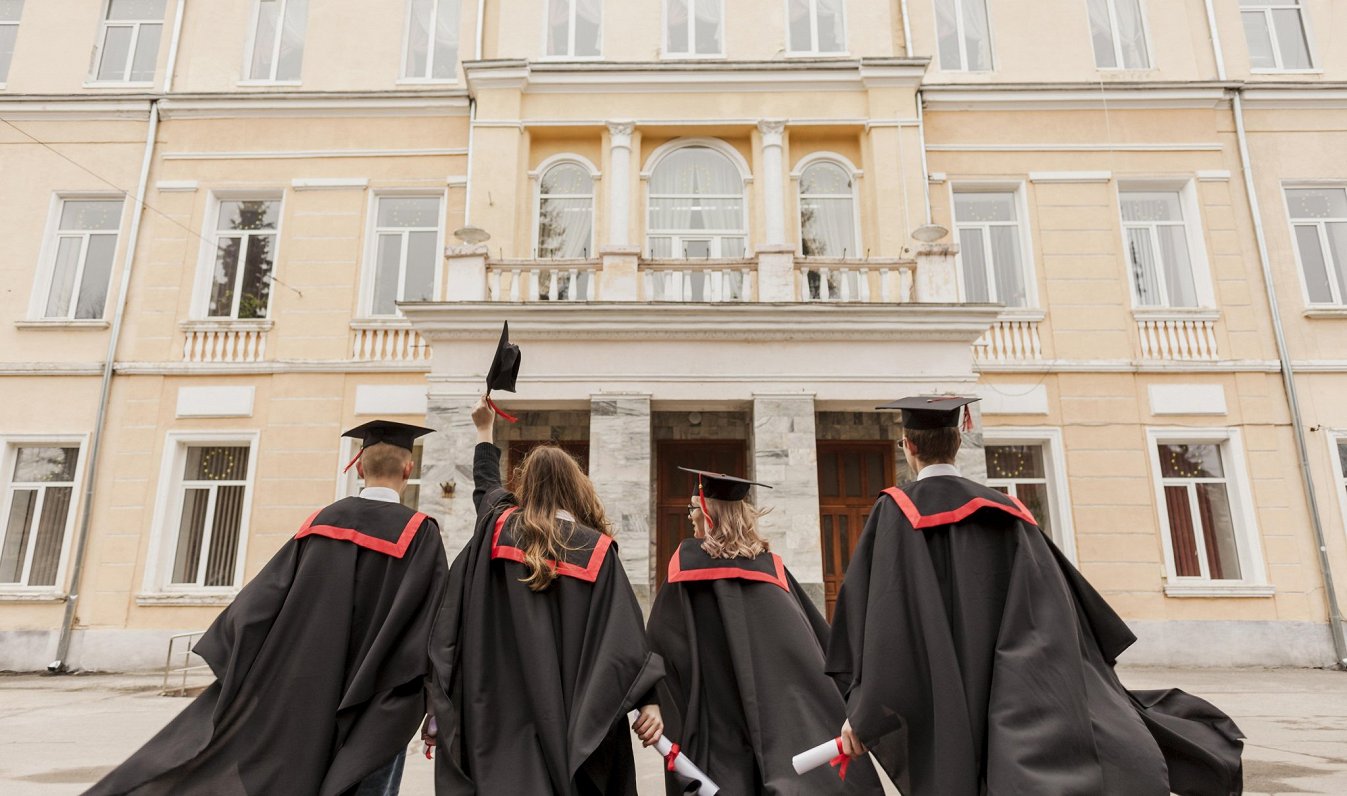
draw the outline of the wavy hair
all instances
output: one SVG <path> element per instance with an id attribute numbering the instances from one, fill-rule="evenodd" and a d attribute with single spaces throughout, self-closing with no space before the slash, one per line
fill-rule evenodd
<path id="1" fill-rule="evenodd" d="M 513 528 L 516 544 L 524 553 L 524 563 L 529 575 L 520 580 L 535 592 L 545 590 L 557 576 L 553 562 L 563 560 L 574 532 L 574 525 L 557 518 L 558 511 L 568 511 L 579 523 L 611 537 L 610 524 L 592 482 L 571 455 L 556 445 L 538 445 L 525 456 L 515 473 L 520 510 L 518 519 Z"/>
<path id="2" fill-rule="evenodd" d="M 759 509 L 747 501 L 728 501 L 706 498 L 705 503 L 713 525 L 704 527 L 704 538 L 700 547 L 712 558 L 751 558 L 769 550 L 770 543 L 757 532 L 757 521 L 771 509 Z"/>

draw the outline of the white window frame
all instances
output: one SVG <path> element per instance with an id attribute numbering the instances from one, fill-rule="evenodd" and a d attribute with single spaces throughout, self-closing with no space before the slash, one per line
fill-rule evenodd
<path id="1" fill-rule="evenodd" d="M 1095 53 L 1095 68 L 1100 71 L 1112 72 L 1123 71 L 1139 72 L 1154 70 L 1154 63 L 1152 41 L 1149 29 L 1149 17 L 1145 0 L 1136 0 L 1141 21 L 1143 41 L 1146 48 L 1146 65 L 1139 67 L 1129 67 L 1125 66 L 1118 20 L 1117 5 L 1118 0 L 1103 0 L 1107 4 L 1112 34 L 1111 39 L 1116 66 L 1108 67 L 1098 65 L 1098 57 Z M 1093 32 L 1090 27 L 1088 1 L 1085 1 L 1087 29 L 1093 47 Z"/>
<path id="2" fill-rule="evenodd" d="M 160 52 L 166 39 L 164 35 L 167 24 L 166 18 L 171 0 L 165 0 L 165 19 L 109 20 L 107 18 L 112 0 L 102 0 L 101 4 L 98 31 L 89 74 L 85 84 L 88 87 L 132 87 L 153 86 L 158 72 L 158 64 Z M 100 80 L 98 76 L 109 27 L 132 27 L 133 31 L 128 51 L 127 61 L 123 68 L 121 79 Z M 140 37 L 141 27 L 147 24 L 158 24 L 161 28 L 160 42 L 155 58 L 155 75 L 146 81 L 131 81 L 130 75 Z"/>
<path id="3" fill-rule="evenodd" d="M 1347 184 L 1339 181 L 1324 182 L 1306 181 L 1289 181 L 1281 184 L 1281 195 L 1293 252 L 1305 307 L 1310 310 L 1320 309 L 1335 310 L 1347 307 L 1347 294 L 1342 293 L 1332 272 L 1328 273 L 1330 293 L 1337 298 L 1332 303 L 1314 302 L 1310 293 L 1300 246 L 1295 234 L 1295 227 L 1299 225 L 1314 224 L 1318 229 L 1321 250 L 1327 260 L 1332 257 L 1332 250 L 1328 245 L 1325 223 L 1337 221 L 1347 222 L 1347 216 L 1340 219 L 1296 219 L 1291 212 L 1287 191 L 1297 189 L 1332 189 L 1347 192 Z M 1340 264 L 1343 269 L 1347 271 L 1347 260 Z"/>
<path id="4" fill-rule="evenodd" d="M 1344 470 L 1339 450 L 1339 446 L 1347 446 L 1347 428 L 1330 429 L 1325 438 L 1329 441 L 1330 471 L 1334 477 L 1334 485 L 1338 498 L 1342 531 L 1347 537 L 1347 470 Z"/>
<path id="5" fill-rule="evenodd" d="M 1256 513 L 1252 498 L 1251 480 L 1248 473 L 1241 430 L 1233 427 L 1192 428 L 1185 427 L 1146 427 L 1146 439 L 1157 522 L 1161 535 L 1162 550 L 1166 576 L 1164 588 L 1167 597 L 1200 597 L 1223 596 L 1267 597 L 1275 594 L 1275 587 L 1268 583 Z M 1158 445 L 1167 444 L 1216 444 L 1220 448 L 1242 578 L 1215 580 L 1199 577 L 1178 577 L 1174 560 L 1172 535 L 1164 492 L 1165 480 L 1162 476 Z"/>
<path id="6" fill-rule="evenodd" d="M 990 234 L 985 224 L 960 224 L 957 220 L 955 204 L 956 195 L 962 193 L 1014 193 L 1018 220 L 1014 224 L 1019 230 L 1022 277 L 1025 281 L 1026 304 L 1021 307 L 1006 305 L 1003 312 L 1012 313 L 1036 310 L 1040 307 L 1035 263 L 1026 186 L 1022 181 L 1003 182 L 999 181 L 960 181 L 949 185 L 949 215 L 953 228 L 951 235 L 954 241 L 958 242 L 960 226 L 983 227 L 984 251 L 990 253 Z M 967 300 L 964 279 L 963 255 L 961 251 L 956 257 L 956 271 L 961 302 Z M 999 292 L 996 285 L 994 270 L 988 270 L 988 284 L 994 294 Z M 998 226 L 1011 226 L 1010 222 L 994 222 Z M 987 269 L 994 268 L 989 260 Z M 1000 299 L 993 297 L 993 303 Z"/>
<path id="7" fill-rule="evenodd" d="M 29 307 L 28 320 L 33 323 L 64 326 L 106 326 L 108 305 L 112 299 L 113 284 L 123 252 L 122 232 L 127 222 L 127 197 L 120 194 L 98 193 L 57 193 L 52 194 L 49 204 L 48 219 L 39 256 L 39 262 Z M 80 319 L 69 317 L 77 301 L 88 252 L 88 236 L 100 233 L 88 231 L 70 232 L 71 235 L 80 234 L 85 238 L 78 268 L 72 305 L 65 318 L 47 318 L 45 313 L 56 269 L 56 256 L 59 249 L 60 217 L 66 201 L 122 201 L 122 206 L 113 261 L 109 270 L 109 285 L 102 315 L 98 318 Z"/>
<path id="8" fill-rule="evenodd" d="M 0 584 L 0 599 L 7 595 L 56 598 L 68 593 L 67 582 L 67 570 L 76 517 L 79 513 L 84 496 L 82 490 L 88 435 L 54 434 L 15 434 L 0 436 L 0 489 L 4 490 L 0 497 L 0 523 L 7 523 L 11 505 L 13 486 L 11 479 L 16 461 L 18 447 L 77 447 L 78 451 L 72 488 L 72 496 L 61 548 L 54 585 L 29 586 L 26 582 L 30 574 L 35 547 L 35 539 L 30 542 L 24 566 L 24 584 Z M 0 525 L 0 539 L 7 529 Z M 40 518 L 41 502 L 37 511 Z"/>
<path id="9" fill-rule="evenodd" d="M 1069 491 L 1069 480 L 1064 455 L 1063 435 L 1060 428 L 1046 427 L 985 427 L 982 434 L 987 445 L 1014 445 L 1041 446 L 1044 454 L 1045 480 L 1053 523 L 1059 537 L 1052 540 L 1072 563 L 1077 563 L 1077 549 Z M 988 478 L 988 486 L 1006 485 L 1000 479 Z"/>
<path id="10" fill-rule="evenodd" d="M 152 521 L 149 553 L 145 570 L 142 596 L 232 597 L 244 586 L 252 508 L 258 484 L 256 477 L 260 432 L 256 430 L 218 431 L 170 431 L 166 434 L 154 513 Z M 233 585 L 228 587 L 201 587 L 190 584 L 171 584 L 172 568 L 175 558 L 182 507 L 182 487 L 187 447 L 196 445 L 219 445 L 246 446 L 250 449 L 245 492 L 241 515 Z"/>
<path id="11" fill-rule="evenodd" d="M 1311 31 L 1309 11 L 1303 0 L 1296 0 L 1295 6 L 1266 4 L 1259 6 L 1246 6 L 1236 0 L 1236 10 L 1240 17 L 1240 25 L 1243 32 L 1243 14 L 1262 11 L 1269 35 L 1275 65 L 1271 67 L 1254 67 L 1246 30 L 1244 37 L 1249 54 L 1250 72 L 1256 74 L 1288 73 L 1297 74 L 1316 74 L 1324 72 Z M 1302 30 L 1305 40 L 1310 64 L 1308 68 L 1286 68 L 1275 31 L 1272 14 L 1273 9 L 1286 9 L 1295 7 L 1299 12 Z"/>
<path id="12" fill-rule="evenodd" d="M 580 155 L 572 153 L 561 153 L 546 158 L 534 169 L 528 175 L 532 185 L 531 237 L 533 257 L 538 260 L 541 201 L 541 182 L 544 175 L 555 166 L 568 163 L 577 165 L 586 170 L 591 179 L 590 209 L 591 213 L 591 222 L 590 243 L 588 248 L 591 258 L 597 254 L 596 239 L 598 222 L 597 211 L 597 194 L 601 174 L 591 161 Z M 585 198 L 577 195 L 557 195 L 561 198 Z"/>
<path id="13" fill-rule="evenodd" d="M 21 23 L 21 18 L 13 20 L 0 20 L 0 28 L 7 27 L 11 27 L 15 28 L 15 38 L 17 43 L 18 29 Z M 11 57 L 11 62 L 4 65 L 4 72 L 5 78 L 0 80 L 0 89 L 4 89 L 7 84 L 8 74 L 11 67 L 12 69 L 12 54 Z M 28 4 L 25 2 L 24 7 Z"/>
<path id="14" fill-rule="evenodd" d="M 802 177 L 805 170 L 816 163 L 825 162 L 834 164 L 845 170 L 851 176 L 851 192 L 853 223 L 854 228 L 853 237 L 857 250 L 849 253 L 847 259 L 862 257 L 865 250 L 862 232 L 859 182 L 863 176 L 863 172 L 855 167 L 847 158 L 838 153 L 827 151 L 811 153 L 802 158 L 790 174 L 791 179 L 795 186 L 794 196 L 795 204 L 795 235 L 797 243 L 797 256 L 804 258 L 803 247 L 803 228 L 801 216 L 802 199 L 801 186 Z M 843 194 L 819 194 L 826 198 L 843 198 Z M 812 259 L 832 259 L 830 258 L 808 258 Z"/>
<path id="15" fill-rule="evenodd" d="M 231 312 L 231 317 L 208 317 L 211 282 L 218 245 L 218 217 L 222 201 L 276 201 L 279 205 L 277 212 L 276 240 L 271 277 L 273 287 L 279 283 L 277 274 L 281 266 L 281 255 L 286 206 L 286 192 L 282 189 L 260 189 L 255 191 L 239 190 L 211 192 L 208 197 L 201 229 L 198 265 L 191 305 L 191 320 L 215 323 L 252 325 L 267 323 L 273 320 L 274 291 L 269 297 L 266 317 L 241 319 L 232 316 L 237 314 L 237 305 Z M 240 253 L 240 274 L 245 259 Z M 241 295 L 236 293 L 235 302 L 236 306 Z"/>
<path id="16" fill-rule="evenodd" d="M 701 146 L 713 149 L 729 158 L 740 174 L 742 190 L 744 258 L 753 256 L 751 241 L 753 210 L 750 204 L 751 171 L 747 162 L 737 150 L 722 139 L 706 137 L 676 138 L 657 147 L 647 159 L 647 165 L 640 175 L 643 187 L 644 206 L 643 211 L 644 228 L 641 248 L 649 255 L 651 251 L 649 240 L 652 234 L 650 221 L 651 203 L 650 181 L 654 171 L 666 156 L 677 150 L 686 147 Z M 695 240 L 712 238 L 712 250 L 710 259 L 722 258 L 720 247 L 723 238 L 734 237 L 734 233 L 729 233 L 700 230 L 679 230 L 675 231 L 662 231 L 661 236 L 668 236 L 673 238 L 672 250 L 676 254 L 682 250 L 680 246 L 684 239 Z M 724 194 L 706 196 L 728 198 L 732 195 Z M 675 256 L 668 261 L 684 260 L 686 258 Z"/>
<path id="17" fill-rule="evenodd" d="M 689 35 L 687 52 L 675 52 L 670 47 L 669 32 L 669 0 L 663 0 L 661 4 L 661 57 L 668 59 L 688 60 L 699 59 L 724 59 L 728 49 L 726 41 L 727 26 L 725 0 L 686 0 L 689 6 Z M 697 43 L 694 22 L 696 3 L 718 3 L 720 7 L 720 50 L 714 53 L 697 53 L 696 48 Z"/>
<path id="18" fill-rule="evenodd" d="M 359 450 L 360 441 L 353 438 L 342 438 L 339 451 L 335 498 L 339 500 L 347 497 L 358 496 L 360 491 L 357 468 L 353 466 L 348 470 L 343 470 Z M 428 482 L 423 480 L 425 463 L 424 454 L 424 440 L 416 440 L 413 445 L 422 446 L 422 464 L 423 472 L 417 476 L 408 480 L 407 485 L 424 489 Z M 412 418 L 411 422 L 422 422 L 423 419 Z"/>
<path id="19" fill-rule="evenodd" d="M 445 218 L 447 198 L 447 191 L 428 191 L 412 189 L 392 189 L 371 192 L 367 207 L 366 241 L 364 247 L 360 297 L 361 319 L 386 320 L 403 317 L 400 310 L 393 315 L 376 315 L 373 310 L 378 256 L 377 248 L 379 231 L 378 218 L 379 200 L 383 198 L 435 198 L 439 200 L 437 235 L 435 253 L 443 253 L 445 246 Z M 434 301 L 442 300 L 445 274 L 445 265 L 443 256 L 437 256 L 434 274 Z M 401 260 L 399 267 L 399 279 L 398 294 L 402 295 L 405 287 L 408 232 L 413 228 L 401 228 L 403 236 Z"/>
<path id="20" fill-rule="evenodd" d="M 406 74 L 408 52 L 411 45 L 411 26 L 412 0 L 407 0 L 403 24 L 403 41 L 398 82 L 408 84 L 434 84 L 439 85 L 454 84 L 458 82 L 458 65 L 462 60 L 461 40 L 462 36 L 462 21 L 464 6 L 463 0 L 459 1 L 459 19 L 454 23 L 460 46 L 456 61 L 455 78 L 433 78 L 436 61 L 435 44 L 435 32 L 438 21 L 439 5 L 438 0 L 431 0 L 432 10 L 429 26 L 429 39 L 427 52 L 426 75 L 416 76 Z"/>
<path id="21" fill-rule="evenodd" d="M 1116 216 L 1119 221 L 1121 251 L 1125 275 L 1134 312 L 1188 312 L 1217 310 L 1205 238 L 1205 230 L 1194 180 L 1188 179 L 1150 181 L 1121 181 L 1116 185 Z M 1140 226 L 1134 222 L 1123 222 L 1121 208 L 1123 194 L 1133 192 L 1178 192 L 1194 286 L 1198 303 L 1196 307 L 1181 307 L 1170 304 L 1169 292 L 1162 268 L 1156 279 L 1165 294 L 1166 305 L 1142 305 L 1137 294 L 1128 247 L 1127 225 Z M 1152 241 L 1158 241 L 1158 237 L 1152 234 Z"/>
<path id="22" fill-rule="evenodd" d="M 542 60 L 551 61 L 591 61 L 603 59 L 603 39 L 607 14 L 603 6 L 605 0 L 598 0 L 600 4 L 600 14 L 597 37 L 598 45 L 598 53 L 591 55 L 575 55 L 576 22 L 579 0 L 567 0 L 569 11 L 568 35 L 566 52 L 562 54 L 551 54 L 548 50 L 551 36 L 548 21 L 548 8 L 551 0 L 540 0 L 542 4 Z"/>
<path id="23" fill-rule="evenodd" d="M 252 0 L 252 9 L 250 17 L 250 25 L 241 73 L 242 79 L 238 81 L 239 85 L 256 85 L 297 86 L 302 85 L 302 79 L 290 79 L 280 80 L 276 78 L 284 34 L 284 19 L 290 0 L 279 0 L 282 4 L 278 17 L 279 21 L 276 39 L 274 43 L 269 78 L 255 78 L 251 75 L 253 59 L 257 42 L 258 24 L 262 0 Z M 308 33 L 306 21 L 304 48 L 308 47 Z M 306 13 L 312 14 L 313 8 L 311 4 Z M 303 68 L 303 56 L 301 56 L 301 76 Z"/>
<path id="24" fill-rule="evenodd" d="M 807 0 L 810 5 L 810 50 L 791 50 L 790 20 L 790 0 L 783 0 L 785 45 L 784 50 L 787 57 L 830 57 L 845 56 L 849 54 L 849 40 L 847 28 L 848 15 L 845 0 L 839 0 L 841 12 L 840 28 L 842 35 L 841 48 L 837 50 L 821 51 L 819 47 L 818 0 Z"/>
<path id="25" fill-rule="evenodd" d="M 969 69 L 966 37 L 963 33 L 964 27 L 962 1 L 954 0 L 957 36 L 959 44 L 960 65 L 956 68 L 947 68 L 941 62 L 939 51 L 940 31 L 939 16 L 932 5 L 932 19 L 935 47 L 933 62 L 937 69 L 948 72 L 979 73 L 994 72 L 997 67 L 995 25 L 992 4 L 989 0 L 982 0 L 988 21 L 988 43 L 989 65 L 986 69 Z"/>

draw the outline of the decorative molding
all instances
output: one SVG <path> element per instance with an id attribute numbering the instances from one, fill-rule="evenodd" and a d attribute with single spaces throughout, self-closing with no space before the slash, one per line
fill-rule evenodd
<path id="1" fill-rule="evenodd" d="M 192 593 L 188 592 L 166 593 L 140 593 L 135 595 L 135 603 L 140 606 L 220 606 L 227 605 L 233 602 L 239 592 L 235 590 L 227 593 Z"/>
<path id="2" fill-rule="evenodd" d="M 102 375 L 104 367 L 103 363 L 93 362 L 84 363 L 72 362 L 51 362 L 17 363 L 0 363 L 0 376 L 57 376 L 61 377 L 76 376 L 98 376 Z"/>
<path id="3" fill-rule="evenodd" d="M 293 92 L 268 93 L 240 92 L 223 95 L 182 96 L 177 94 L 161 99 L 159 106 L 161 118 L 168 120 L 256 117 L 289 118 L 342 118 L 460 116 L 468 116 L 468 93 L 461 89 L 456 91 L 363 93 L 359 92 L 336 92 L 319 96 Z"/>
<path id="4" fill-rule="evenodd" d="M 77 331 L 104 330 L 110 328 L 110 321 L 103 319 L 27 319 L 13 322 L 17 329 L 32 330 Z"/>
<path id="5" fill-rule="evenodd" d="M 758 122 L 756 126 L 764 141 L 764 146 L 781 146 L 782 142 L 782 138 L 787 122 L 783 119 L 763 119 Z"/>
<path id="6" fill-rule="evenodd" d="M 1225 584 L 1219 581 L 1210 581 L 1200 584 L 1188 584 L 1165 582 L 1164 592 L 1167 597 L 1182 598 L 1263 598 L 1276 596 L 1276 587 L 1272 585 L 1235 583 Z"/>
<path id="7" fill-rule="evenodd" d="M 122 375 L 189 376 L 252 375 L 267 375 L 297 373 L 424 373 L 429 371 L 429 362 L 384 362 L 380 361 L 360 362 L 343 359 L 339 360 L 272 360 L 252 362 L 163 362 L 133 361 L 119 362 L 114 367 L 115 373 Z"/>
<path id="8" fill-rule="evenodd" d="M 466 187 L 468 183 L 468 177 L 461 175 L 452 175 L 447 178 L 446 183 L 448 187 Z"/>
<path id="9" fill-rule="evenodd" d="M 1046 385 L 1042 384 L 996 383 L 983 382 L 976 386 L 975 392 L 981 399 L 980 408 L 983 415 L 1049 415 L 1049 401 Z"/>
<path id="10" fill-rule="evenodd" d="M 1103 152 L 1118 151 L 1141 152 L 1206 151 L 1223 151 L 1223 145 L 1216 143 L 1196 143 L 1091 144 L 1073 143 L 977 144 L 928 144 L 926 148 L 930 151 L 953 152 L 1087 152 Z"/>
<path id="11" fill-rule="evenodd" d="M 364 189 L 368 187 L 369 182 L 368 178 L 294 178 L 291 183 L 292 188 L 298 191 L 311 190 L 323 190 Z"/>
<path id="12" fill-rule="evenodd" d="M 177 397 L 176 414 L 177 418 L 249 417 L 253 415 L 256 387 L 251 386 L 184 386 L 179 388 Z"/>
<path id="13" fill-rule="evenodd" d="M 1232 177 L 1230 170 L 1199 170 L 1195 172 L 1197 180 L 1201 182 L 1216 182 L 1229 181 Z"/>
<path id="14" fill-rule="evenodd" d="M 946 172 L 931 172 L 928 176 L 928 182 L 934 184 L 942 184 L 946 182 L 948 178 Z"/>
<path id="15" fill-rule="evenodd" d="M 1112 178 L 1112 172 L 1106 171 L 1031 171 L 1028 176 L 1029 182 L 1046 184 L 1067 183 L 1108 183 Z"/>
<path id="16" fill-rule="evenodd" d="M 1156 360 L 1152 361 L 1130 360 L 1076 360 L 1054 359 L 1028 362 L 978 362 L 978 370 L 987 373 L 1143 373 L 1166 374 L 1205 373 L 1240 373 L 1244 372 L 1271 373 L 1280 373 L 1280 363 L 1275 360 L 1232 360 L 1202 361 L 1192 360 L 1174 361 Z"/>
<path id="17" fill-rule="evenodd" d="M 1322 306 L 1320 307 L 1312 307 L 1304 310 L 1303 316 L 1311 319 L 1347 318 L 1347 306 L 1339 307 Z"/>
<path id="18" fill-rule="evenodd" d="M 1167 108 L 1213 109 L 1228 101 L 1227 92 L 1228 84 L 1198 83 L 1112 83 L 1105 87 L 1098 83 L 1073 84 L 1005 84 L 990 88 L 983 84 L 966 84 L 922 85 L 922 98 L 926 111 L 1097 109 L 1144 109 Z"/>
<path id="19" fill-rule="evenodd" d="M 25 591 L 21 590 L 7 591 L 0 590 L 0 603 L 65 603 L 68 598 L 68 594 L 50 591 Z"/>
<path id="20" fill-rule="evenodd" d="M 467 154 L 467 148 L 444 148 L 442 149 L 348 149 L 316 150 L 267 150 L 245 151 L 191 152 L 166 152 L 161 157 L 165 160 L 239 160 L 355 158 L 400 157 L 451 156 L 463 156 Z"/>
<path id="21" fill-rule="evenodd" d="M 1220 384 L 1152 384 L 1148 386 L 1149 407 L 1152 415 L 1226 415 L 1228 412 L 1224 386 Z"/>
<path id="22" fill-rule="evenodd" d="M 0 116 L 9 121 L 99 121 L 122 120 L 146 122 L 150 107 L 150 98 L 141 94 L 133 97 L 80 97 L 45 95 L 25 97 L 6 97 L 0 100 Z"/>
<path id="23" fill-rule="evenodd" d="M 198 190 L 199 184 L 197 180 L 160 180 L 155 183 L 155 189 L 161 193 L 172 192 L 193 192 Z"/>
<path id="24" fill-rule="evenodd" d="M 354 415 L 425 415 L 428 410 L 428 392 L 425 384 L 415 385 L 379 385 L 361 384 L 356 386 Z"/>

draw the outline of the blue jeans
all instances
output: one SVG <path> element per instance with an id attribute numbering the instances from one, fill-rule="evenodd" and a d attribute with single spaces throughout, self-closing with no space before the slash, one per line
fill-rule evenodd
<path id="1" fill-rule="evenodd" d="M 352 793 L 352 796 L 398 796 L 406 757 L 406 750 L 402 750 L 393 760 L 365 777 Z"/>

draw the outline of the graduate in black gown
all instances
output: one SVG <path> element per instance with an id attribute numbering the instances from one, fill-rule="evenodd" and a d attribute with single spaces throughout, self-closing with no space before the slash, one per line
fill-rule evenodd
<path id="1" fill-rule="evenodd" d="M 1205 701 L 1178 690 L 1127 692 L 1112 669 L 1118 656 L 1136 640 L 1125 624 L 1052 543 L 1019 500 L 961 477 L 953 464 L 961 439 L 958 426 L 963 407 L 976 399 L 919 397 L 880 407 L 903 409 L 905 457 L 918 480 L 880 495 L 852 557 L 836 606 L 827 670 L 848 681 L 848 721 L 841 732 L 845 751 L 858 755 L 868 746 L 906 796 L 972 796 L 1001 793 L 1100 796 L 1228 795 L 1242 792 L 1240 731 L 1226 715 Z"/>
<path id="2" fill-rule="evenodd" d="M 396 794 L 405 749 L 425 713 L 424 679 L 428 669 L 427 646 L 432 617 L 448 574 L 445 553 L 435 521 L 397 501 L 413 469 L 412 441 L 431 429 L 377 420 L 346 433 L 364 441 L 357 463 L 367 485 L 359 497 L 346 498 L 315 512 L 218 617 L 194 648 L 218 679 L 134 755 L 88 791 L 88 795 L 271 794 Z"/>
<path id="3" fill-rule="evenodd" d="M 721 474 L 697 472 L 700 486 L 688 505 L 695 536 L 683 541 L 670 559 L 667 581 L 656 597 L 647 628 L 651 646 L 665 661 L 668 699 L 662 700 L 668 736 L 728 795 L 810 796 L 814 794 L 880 794 L 882 789 L 868 758 L 849 762 L 844 780 L 827 765 L 801 776 L 793 770 L 791 756 L 833 736 L 847 713 L 837 682 L 824 673 L 824 654 L 829 632 L 827 622 L 756 528 L 762 513 L 746 500 L 753 482 Z M 668 793 L 684 793 L 693 784 L 672 772 L 665 773 Z"/>
<path id="4" fill-rule="evenodd" d="M 472 413 L 479 437 L 473 462 L 476 534 L 455 560 L 431 640 L 432 675 L 430 687 L 437 727 L 436 793 L 440 796 L 455 794 L 562 796 L 636 794 L 635 769 L 626 714 L 636 707 L 642 712 L 634 728 L 647 745 L 659 740 L 662 724 L 654 690 L 664 671 L 659 657 L 648 650 L 639 605 L 626 576 L 594 487 L 572 457 L 557 446 L 542 445 L 531 451 L 517 471 L 518 497 L 501 486 L 500 451 L 493 443 L 493 414 L 484 396 Z"/>

